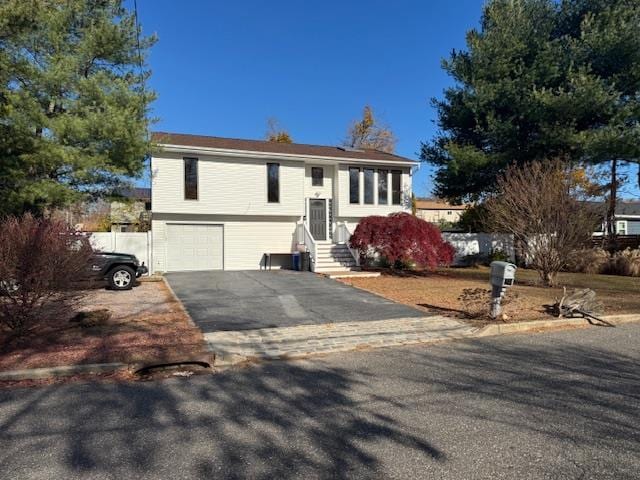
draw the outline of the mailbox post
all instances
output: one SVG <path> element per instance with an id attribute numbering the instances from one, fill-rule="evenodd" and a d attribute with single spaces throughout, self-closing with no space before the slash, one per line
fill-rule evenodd
<path id="1" fill-rule="evenodd" d="M 508 262 L 499 261 L 495 261 L 490 264 L 491 270 L 490 275 L 491 275 L 490 279 L 492 287 L 491 310 L 490 311 L 491 318 L 496 319 L 501 313 L 501 301 L 506 291 L 506 289 L 514 284 L 515 277 L 516 265 Z"/>

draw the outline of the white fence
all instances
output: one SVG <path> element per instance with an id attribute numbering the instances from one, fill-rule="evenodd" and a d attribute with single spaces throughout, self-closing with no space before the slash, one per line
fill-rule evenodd
<path id="1" fill-rule="evenodd" d="M 471 256 L 488 257 L 492 251 L 501 250 L 506 253 L 511 262 L 515 261 L 515 251 L 514 247 L 513 236 L 509 234 L 468 233 L 467 233 L 442 233 L 443 239 L 451 243 L 456 250 L 456 254 L 454 260 L 454 265 L 463 265 L 469 261 L 464 258 Z"/>
<path id="2" fill-rule="evenodd" d="M 109 252 L 115 252 L 131 254 L 135 255 L 138 259 L 151 269 L 152 263 L 152 255 L 151 242 L 152 242 L 151 232 L 90 232 L 90 240 L 94 249 Z"/>
<path id="3" fill-rule="evenodd" d="M 515 261 L 515 254 L 513 236 L 508 234 L 468 233 L 442 233 L 443 239 L 451 243 L 456 250 L 454 265 L 463 265 L 468 262 L 468 256 L 488 257 L 492 251 L 501 250 L 505 252 L 511 261 Z M 134 254 L 139 260 L 144 262 L 151 270 L 152 266 L 152 239 L 151 232 L 92 232 L 90 237 L 93 247 L 97 250 Z"/>

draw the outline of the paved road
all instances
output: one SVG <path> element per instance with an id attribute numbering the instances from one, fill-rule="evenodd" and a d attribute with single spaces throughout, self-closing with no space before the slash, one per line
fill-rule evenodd
<path id="1" fill-rule="evenodd" d="M 183 303 L 196 323 L 205 333 L 224 330 L 231 331 L 289 326 L 403 318 L 429 316 L 424 312 L 373 294 L 309 272 L 298 272 L 287 270 L 270 271 L 216 271 L 169 273 L 166 277 L 174 291 Z"/>
<path id="2" fill-rule="evenodd" d="M 428 347 L 385 350 L 336 355 L 319 360 L 269 364 L 205 377 L 124 385 L 78 385 L 0 392 L 0 478 L 15 479 L 133 478 L 286 479 L 294 478 L 501 479 L 638 479 L 640 467 L 640 323 L 612 329 L 599 328 L 526 336 L 513 336 Z"/>

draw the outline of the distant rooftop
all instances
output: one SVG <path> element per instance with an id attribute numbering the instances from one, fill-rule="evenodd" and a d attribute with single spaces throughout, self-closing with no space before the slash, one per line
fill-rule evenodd
<path id="1" fill-rule="evenodd" d="M 618 216 L 640 216 L 640 201 L 632 201 L 618 200 L 616 206 L 615 214 Z M 604 215 L 608 205 L 604 202 L 586 202 L 595 207 L 596 211 Z"/>
<path id="2" fill-rule="evenodd" d="M 160 145 L 175 145 L 189 147 L 216 148 L 220 149 L 249 151 L 280 154 L 303 155 L 353 159 L 389 161 L 416 162 L 416 161 L 397 155 L 388 153 L 373 149 L 353 149 L 348 147 L 301 144 L 292 143 L 292 144 L 272 142 L 264 140 L 239 139 L 197 135 L 162 132 L 153 132 L 151 141 Z"/>
<path id="3" fill-rule="evenodd" d="M 618 202 L 616 209 L 616 215 L 640 215 L 640 202 Z"/>
<path id="4" fill-rule="evenodd" d="M 440 199 L 422 198 L 417 198 L 416 201 L 416 208 L 422 210 L 464 210 L 467 206 L 467 204 L 457 205 L 453 205 L 445 201 Z"/>
<path id="5" fill-rule="evenodd" d="M 125 188 L 121 189 L 116 193 L 119 195 L 130 199 L 143 200 L 151 200 L 151 189 L 147 187 L 135 187 L 133 188 Z"/>

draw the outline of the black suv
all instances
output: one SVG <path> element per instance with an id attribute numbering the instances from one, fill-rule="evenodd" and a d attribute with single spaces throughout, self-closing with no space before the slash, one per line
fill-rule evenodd
<path id="1" fill-rule="evenodd" d="M 132 288 L 135 283 L 135 279 L 148 272 L 148 268 L 137 259 L 135 255 L 122 253 L 94 251 L 91 267 L 92 275 L 97 278 L 107 280 L 111 288 L 115 290 L 127 290 Z"/>

